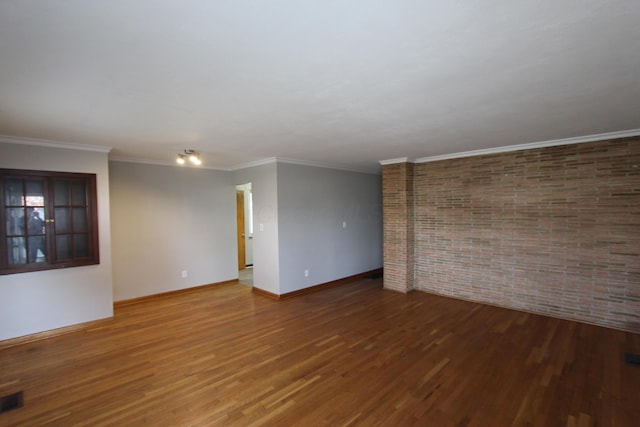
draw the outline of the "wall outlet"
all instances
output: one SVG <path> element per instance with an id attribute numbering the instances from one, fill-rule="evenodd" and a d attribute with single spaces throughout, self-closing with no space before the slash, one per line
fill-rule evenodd
<path id="1" fill-rule="evenodd" d="M 307 269 L 304 270 L 304 275 L 305 277 L 309 277 L 309 270 Z"/>
<path id="2" fill-rule="evenodd" d="M 264 231 L 264 225 L 265 224 L 261 223 L 259 225 L 259 231 L 262 232 Z"/>
<path id="3" fill-rule="evenodd" d="M 342 228 L 345 229 L 347 228 L 347 223 L 348 222 L 344 221 L 342 223 Z"/>
<path id="4" fill-rule="evenodd" d="M 187 270 L 182 270 L 181 275 L 182 278 L 187 278 L 188 276 Z"/>

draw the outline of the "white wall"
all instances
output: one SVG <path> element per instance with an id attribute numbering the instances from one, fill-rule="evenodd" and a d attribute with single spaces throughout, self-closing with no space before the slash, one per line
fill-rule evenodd
<path id="1" fill-rule="evenodd" d="M 362 173 L 284 163 L 277 163 L 278 192 L 278 216 L 280 276 L 279 293 L 282 294 L 335 280 L 382 267 L 382 196 L 380 175 Z M 309 270 L 309 277 L 304 276 L 304 269 Z"/>
<path id="2" fill-rule="evenodd" d="M 251 181 L 253 196 L 253 222 L 254 226 L 253 241 L 253 265 L 254 287 L 276 294 L 280 294 L 279 287 L 278 217 L 278 202 L 277 169 L 276 162 L 263 165 L 233 171 L 233 181 L 237 186 Z M 235 229 L 235 217 L 234 219 L 234 231 Z"/>
<path id="3" fill-rule="evenodd" d="M 108 152 L 95 152 L 4 143 L 0 142 L 0 168 L 89 173 L 95 173 L 97 178 L 100 260 L 100 264 L 96 265 L 54 270 L 0 276 L 0 340 L 8 339 L 80 323 L 113 316 L 109 195 Z"/>
<path id="4" fill-rule="evenodd" d="M 231 173 L 200 168 L 154 165 L 111 161 L 110 165 L 111 187 L 111 213 L 113 245 L 113 293 L 115 301 L 123 300 L 238 278 L 237 263 L 237 244 L 235 230 L 235 187 L 231 180 Z M 188 276 L 184 279 L 181 274 L 184 269 Z"/>

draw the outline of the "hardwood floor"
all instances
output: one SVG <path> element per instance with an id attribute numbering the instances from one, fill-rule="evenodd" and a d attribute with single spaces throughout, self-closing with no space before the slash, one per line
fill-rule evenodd
<path id="1" fill-rule="evenodd" d="M 313 294 L 278 302 L 253 294 L 248 286 L 228 284 L 117 308 L 115 319 L 99 327 L 0 351 L 0 396 L 24 389 L 24 407 L 0 415 L 0 426 L 105 426 L 227 426 L 406 425 L 439 426 L 640 426 L 640 368 L 625 364 L 624 353 L 640 353 L 640 335 L 534 315 L 415 292 L 407 295 L 382 290 L 380 280 L 362 280 Z"/>
<path id="2" fill-rule="evenodd" d="M 249 266 L 242 270 L 239 270 L 239 283 L 244 285 L 253 286 L 253 266 Z"/>

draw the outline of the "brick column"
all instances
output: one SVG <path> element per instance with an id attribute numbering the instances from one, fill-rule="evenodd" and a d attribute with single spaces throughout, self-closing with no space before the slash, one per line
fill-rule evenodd
<path id="1" fill-rule="evenodd" d="M 383 164 L 382 169 L 383 191 L 383 222 L 384 288 L 405 293 L 414 290 L 414 221 L 413 178 L 414 164 L 405 161 L 401 163 Z"/>

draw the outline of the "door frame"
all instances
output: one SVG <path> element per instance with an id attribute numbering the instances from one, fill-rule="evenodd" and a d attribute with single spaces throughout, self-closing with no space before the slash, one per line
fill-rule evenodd
<path id="1" fill-rule="evenodd" d="M 237 232 L 238 258 L 238 270 L 244 270 L 246 267 L 246 254 L 245 231 L 245 225 L 244 190 L 240 190 L 236 188 L 236 204 Z"/>

